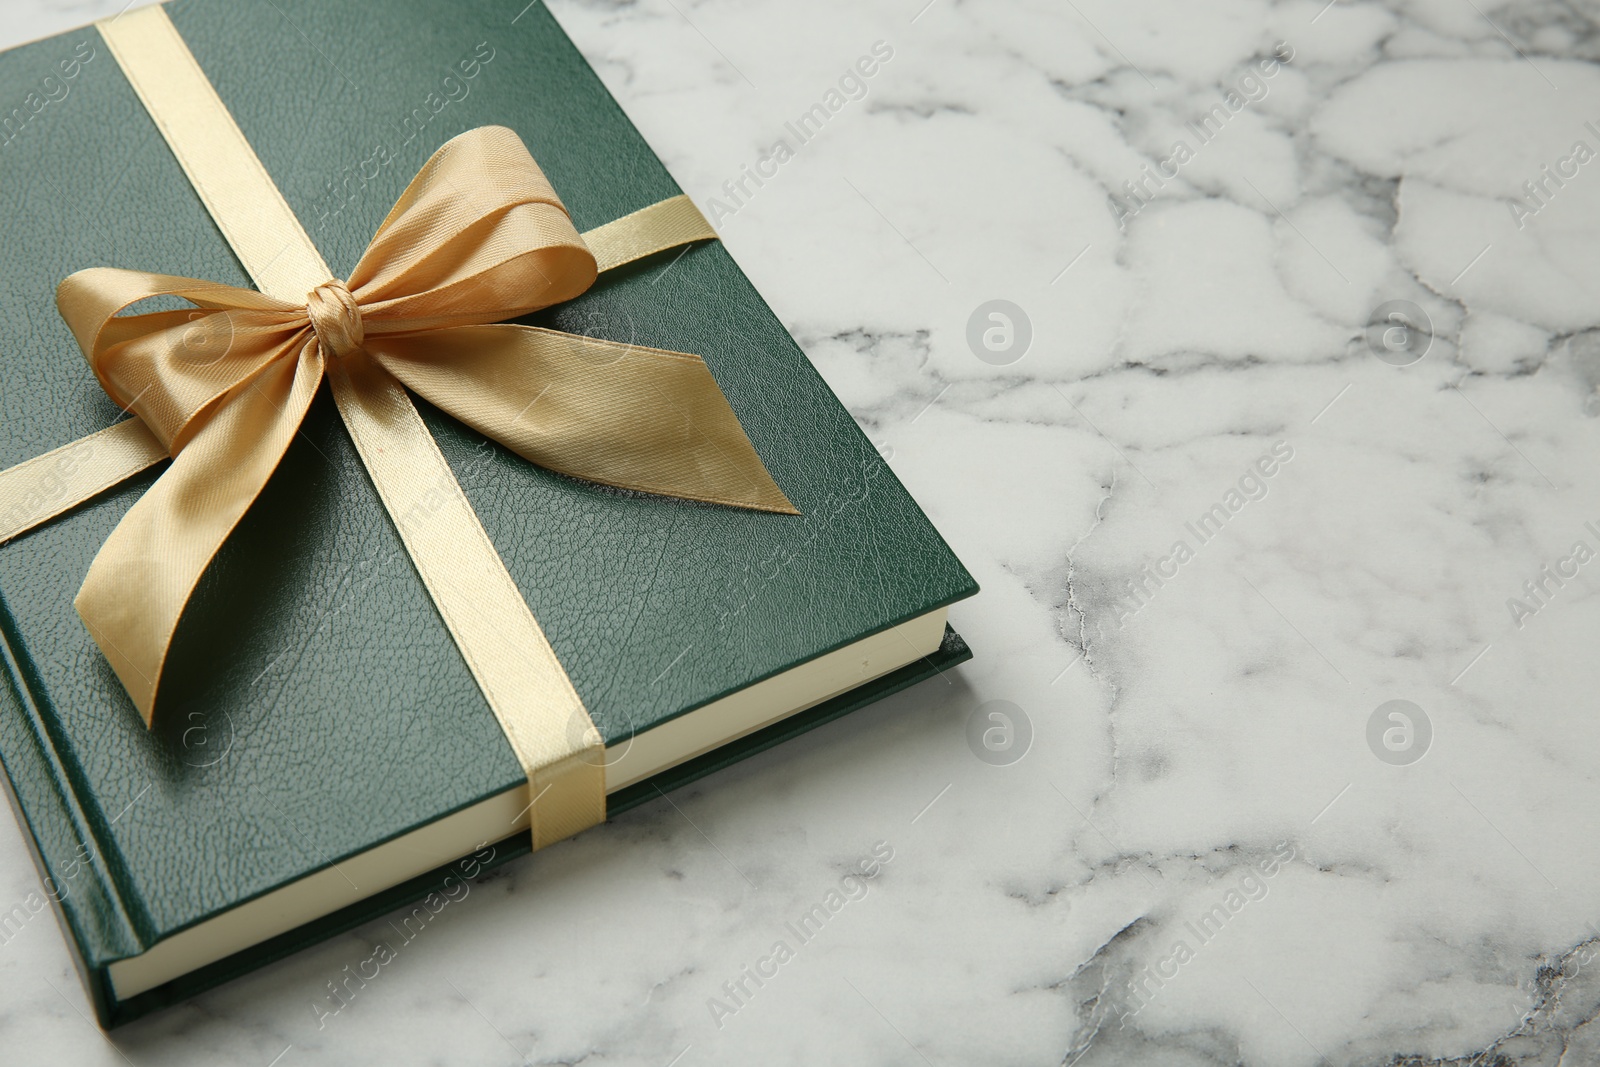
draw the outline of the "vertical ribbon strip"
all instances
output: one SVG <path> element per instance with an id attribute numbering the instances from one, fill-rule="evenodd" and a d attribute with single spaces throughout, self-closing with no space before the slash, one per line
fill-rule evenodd
<path id="1" fill-rule="evenodd" d="M 396 527 L 535 791 L 530 815 L 535 849 L 605 820 L 603 743 L 580 699 L 405 390 L 369 360 L 354 361 L 371 391 L 358 390 L 342 359 L 330 379 L 337 407 Z M 261 292 L 295 304 L 334 276 L 159 3 L 99 24 L 101 34 L 210 213 Z M 419 492 L 428 492 L 434 509 L 425 521 L 405 521 Z"/>

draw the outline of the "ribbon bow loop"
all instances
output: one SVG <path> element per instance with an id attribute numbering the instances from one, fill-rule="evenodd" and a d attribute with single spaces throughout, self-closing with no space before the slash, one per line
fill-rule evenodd
<path id="1" fill-rule="evenodd" d="M 205 421 L 201 418 L 293 345 L 306 323 L 302 309 L 258 292 L 195 279 L 108 268 L 92 268 L 68 276 L 57 289 L 58 306 L 102 387 L 122 408 L 139 416 L 175 457 Z M 128 315 L 119 314 L 137 304 L 163 297 L 187 300 L 195 308 Z"/>
<path id="2" fill-rule="evenodd" d="M 596 280 L 596 262 L 545 176 L 515 133 L 503 127 L 480 127 L 450 140 L 433 155 L 406 189 L 380 227 L 347 283 L 363 310 L 369 333 L 380 334 L 499 322 L 575 298 Z"/>
<path id="3" fill-rule="evenodd" d="M 180 616 L 204 570 L 275 470 L 328 372 L 379 412 L 395 380 L 537 464 L 566 474 L 619 487 L 759 510 L 798 514 L 770 476 L 699 356 L 497 323 L 572 299 L 595 283 L 598 262 L 545 177 L 513 130 L 486 126 L 455 137 L 430 158 L 385 219 L 347 282 L 329 278 L 297 304 L 259 292 L 195 279 L 100 267 L 74 273 L 58 288 L 58 305 L 106 393 L 145 422 L 173 457 L 173 463 L 127 513 L 97 556 L 74 603 L 147 723 L 151 721 L 159 678 Z M 684 223 L 686 202 L 667 201 L 601 229 L 608 265 L 713 234 Z M 189 309 L 122 313 L 155 297 L 187 300 Z M 651 227 L 635 218 L 669 206 Z"/>

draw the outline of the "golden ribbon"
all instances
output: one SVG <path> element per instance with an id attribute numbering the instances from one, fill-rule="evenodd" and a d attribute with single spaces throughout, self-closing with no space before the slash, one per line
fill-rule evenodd
<path id="1" fill-rule="evenodd" d="M 0 539 L 32 527 L 168 454 L 174 461 L 122 520 L 98 554 L 74 603 L 147 723 L 152 719 L 161 673 L 179 617 L 206 567 L 278 465 L 325 376 L 344 422 L 415 564 L 529 778 L 535 848 L 605 819 L 601 738 L 410 399 L 408 389 L 540 466 L 607 485 L 754 509 L 797 514 L 762 464 L 703 361 L 695 356 L 501 323 L 584 293 L 600 271 L 663 249 L 716 236 L 685 197 L 676 197 L 579 236 L 557 196 L 515 133 L 499 126 L 474 129 L 441 146 L 400 197 L 347 281 L 333 276 L 163 11 L 154 5 L 100 25 L 100 31 L 259 291 L 193 279 L 106 268 L 79 271 L 60 284 L 58 304 L 107 394 L 138 418 L 0 473 Z M 78 454 L 61 499 L 29 508 L 42 472 L 57 471 Z M 182 297 L 193 309 L 122 315 L 122 311 L 154 297 Z"/>

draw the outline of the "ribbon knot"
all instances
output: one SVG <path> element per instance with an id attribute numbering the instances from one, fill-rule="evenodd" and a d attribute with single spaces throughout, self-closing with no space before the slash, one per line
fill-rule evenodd
<path id="1" fill-rule="evenodd" d="M 325 357 L 342 358 L 361 348 L 365 338 L 361 308 L 343 280 L 333 279 L 319 286 L 307 294 L 307 312 L 314 332 L 321 343 Z"/>

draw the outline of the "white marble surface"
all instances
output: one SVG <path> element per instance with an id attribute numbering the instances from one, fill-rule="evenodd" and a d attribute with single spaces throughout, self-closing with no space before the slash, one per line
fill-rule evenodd
<path id="1" fill-rule="evenodd" d="M 893 58 L 721 225 L 724 240 L 985 587 L 952 616 L 979 655 L 969 666 L 484 879 L 324 1026 L 325 983 L 369 956 L 382 927 L 356 932 L 105 1038 L 94 1028 L 56 929 L 42 916 L 0 949 L 0 1023 L 7 1062 L 118 1064 L 1115 1064 L 1599 1063 L 1600 828 L 1600 572 L 1572 549 L 1599 550 L 1600 163 L 1566 163 L 1577 140 L 1600 152 L 1600 3 L 1484 0 L 1206 0 L 829 3 L 555 0 L 555 12 L 685 187 L 706 207 L 880 39 Z M 894 858 L 741 1004 L 723 992 L 881 840 Z M 1022 359 L 996 367 L 968 347 L 968 316 L 995 297 L 1024 308 L 1034 337 Z M 977 759 L 967 740 L 970 716 L 991 699 L 1022 708 L 1035 735 L 1025 757 L 1001 767 Z M 1391 299 L 1420 305 L 1434 333 L 1421 361 L 1379 360 L 1364 332 L 1374 308 Z M 116 9 L 121 0 L 6 0 L 0 43 L 25 40 Z M 1368 719 L 1389 700 L 1412 701 L 1432 726 L 1395 752 L 1368 743 Z M 0 906 L 37 887 L 16 830 L 0 820 Z M 1548 165 L 1571 173 L 1535 214 L 1521 187 Z M 1189 128 L 1233 87 L 1242 93 L 1203 145 Z M 1173 167 L 1136 210 L 1124 189 L 1147 165 Z M 1534 601 L 1523 592 L 1546 565 L 1578 572 Z M 1292 58 L 1270 77 L 1240 81 L 1282 41 Z M 1188 526 L 1218 503 L 1223 517 L 1204 541 Z"/>

